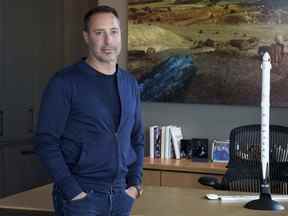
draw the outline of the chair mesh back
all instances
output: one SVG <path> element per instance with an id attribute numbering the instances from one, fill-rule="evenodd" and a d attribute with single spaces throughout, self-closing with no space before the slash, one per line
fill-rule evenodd
<path id="1" fill-rule="evenodd" d="M 230 158 L 227 171 L 224 176 L 222 182 L 224 189 L 230 190 L 252 192 L 259 192 L 260 184 L 260 179 L 262 175 L 261 160 L 261 125 L 246 125 L 248 126 L 243 126 L 233 129 L 230 134 Z M 272 193 L 288 194 L 288 127 L 272 125 L 270 127 L 270 184 Z"/>

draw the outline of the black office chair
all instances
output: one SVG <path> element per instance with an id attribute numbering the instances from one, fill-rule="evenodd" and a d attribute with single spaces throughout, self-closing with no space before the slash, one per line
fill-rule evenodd
<path id="1" fill-rule="evenodd" d="M 230 158 L 227 167 L 228 168 L 221 182 L 217 181 L 217 179 L 212 177 L 200 177 L 199 181 L 201 184 L 210 186 L 216 189 L 250 192 L 259 192 L 260 186 L 260 181 L 262 173 L 261 160 L 261 125 L 246 125 L 248 126 L 243 126 L 233 129 L 230 134 L 230 144 L 229 148 Z M 272 125 L 270 125 L 270 168 L 270 184 L 272 193 L 288 194 L 288 127 Z"/>

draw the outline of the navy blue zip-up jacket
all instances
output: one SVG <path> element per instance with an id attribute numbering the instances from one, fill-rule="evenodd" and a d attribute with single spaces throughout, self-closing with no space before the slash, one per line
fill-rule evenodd
<path id="1" fill-rule="evenodd" d="M 113 118 L 104 106 L 97 94 L 97 87 L 93 81 L 95 73 L 84 68 L 86 63 L 82 62 L 70 66 L 55 74 L 49 82 L 43 94 L 35 137 L 35 149 L 41 160 L 47 168 L 52 177 L 54 182 L 61 190 L 65 199 L 70 200 L 78 194 L 83 191 L 82 183 L 87 182 L 109 186 L 118 178 L 124 177 L 128 186 L 137 185 L 141 184 L 141 178 L 144 154 L 144 137 L 143 126 L 140 107 L 140 97 L 137 82 L 132 75 L 122 69 L 118 68 L 116 73 L 118 90 L 121 108 L 120 122 L 116 132 L 111 125 Z M 101 95 L 105 95 L 105 89 L 102 89 Z"/>

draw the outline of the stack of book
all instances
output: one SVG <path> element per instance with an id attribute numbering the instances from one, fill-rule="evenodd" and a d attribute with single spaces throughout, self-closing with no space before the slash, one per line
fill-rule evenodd
<path id="1" fill-rule="evenodd" d="M 149 134 L 150 154 L 150 158 L 172 159 L 173 158 L 180 159 L 180 152 L 181 148 L 180 144 L 183 137 L 182 131 L 181 127 L 169 125 L 170 126 L 159 126 L 155 125 L 150 127 L 149 128 Z"/>

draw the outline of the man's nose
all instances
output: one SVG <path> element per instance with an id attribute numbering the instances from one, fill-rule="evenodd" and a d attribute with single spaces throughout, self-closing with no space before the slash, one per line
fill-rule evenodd
<path id="1" fill-rule="evenodd" d="M 110 44 L 112 40 L 112 36 L 110 34 L 106 34 L 105 37 L 105 44 L 109 45 Z"/>

